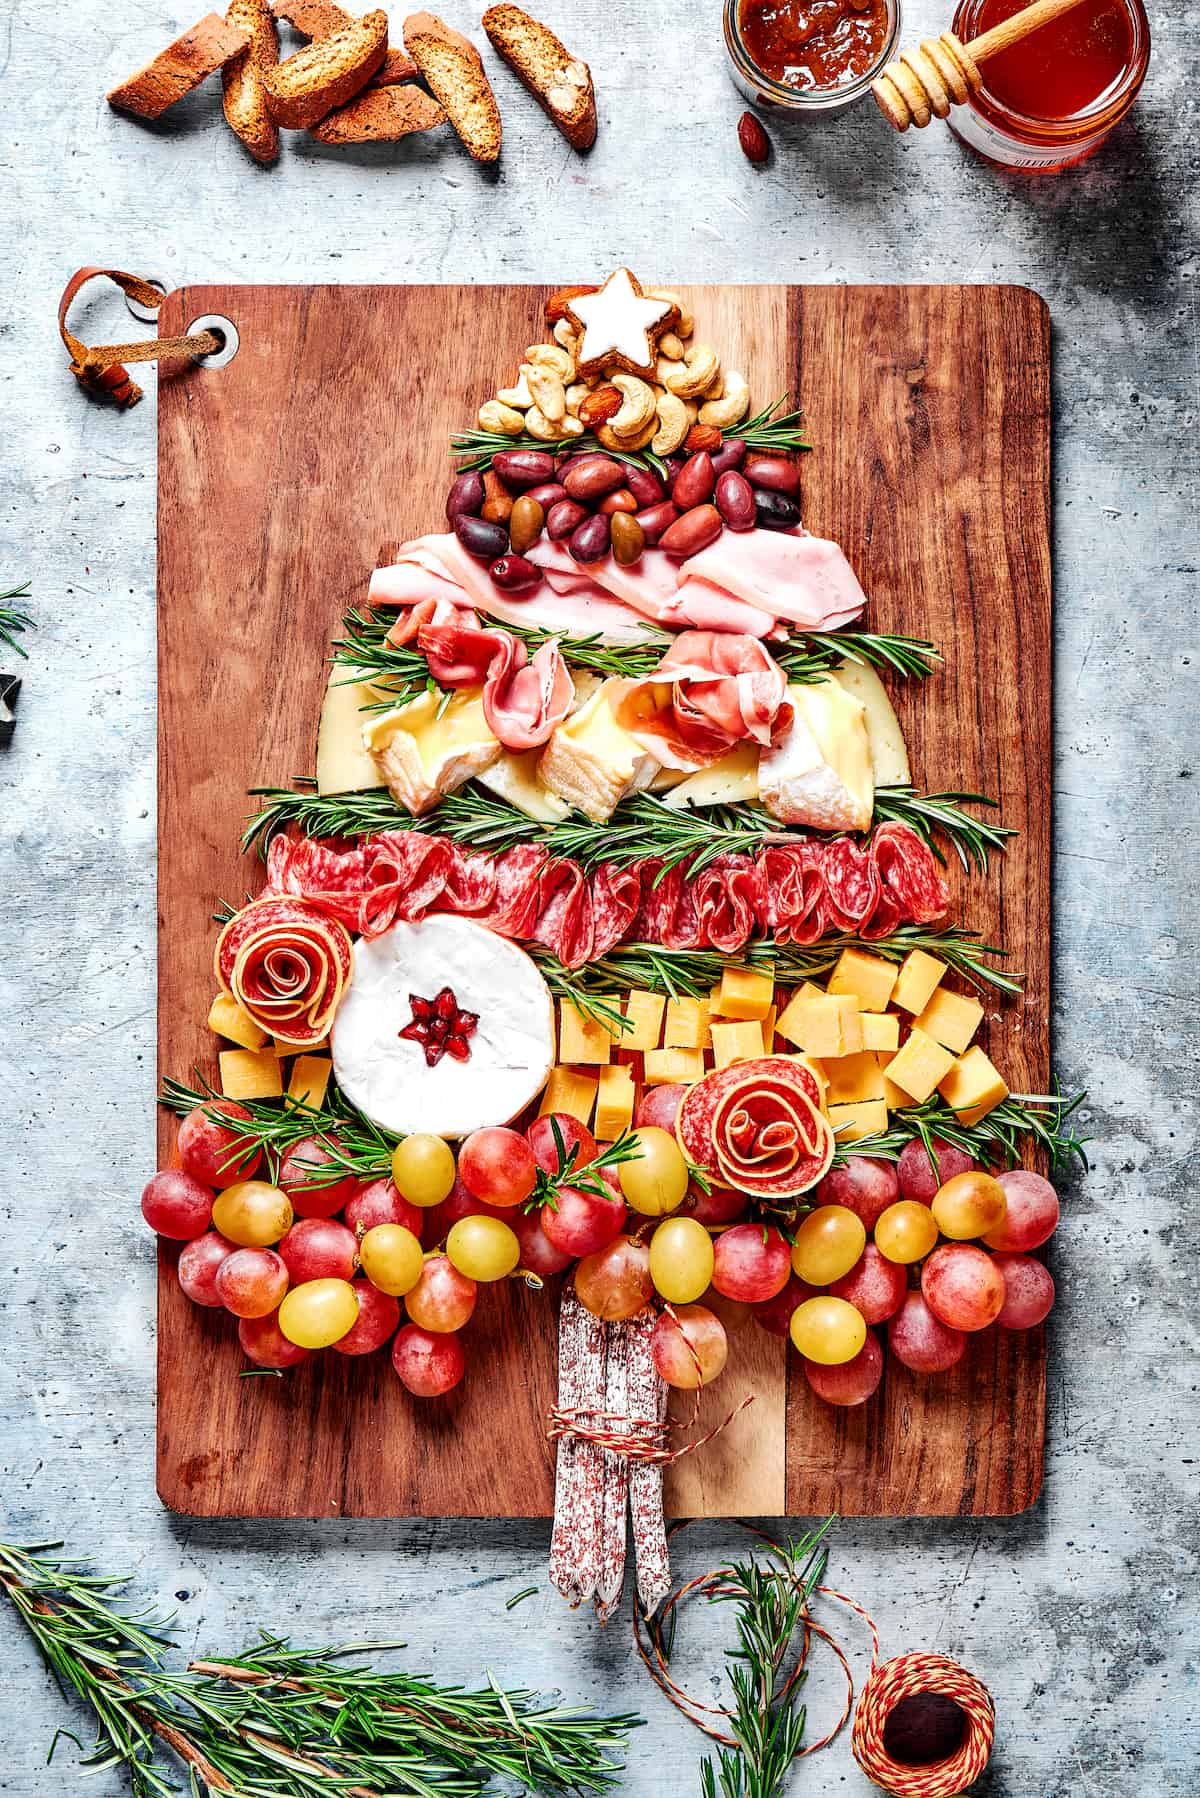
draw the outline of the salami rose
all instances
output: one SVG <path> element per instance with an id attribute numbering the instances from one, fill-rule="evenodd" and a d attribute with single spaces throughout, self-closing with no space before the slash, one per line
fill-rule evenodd
<path id="1" fill-rule="evenodd" d="M 784 1057 L 762 1057 L 707 1074 L 691 1088 L 681 1104 L 676 1124 L 677 1137 L 687 1157 L 718 1181 L 752 1197 L 785 1199 L 807 1191 L 828 1172 L 835 1146 L 833 1132 L 820 1106 L 820 1091 L 814 1075 L 799 1063 Z"/>
<path id="2" fill-rule="evenodd" d="M 231 919 L 222 932 L 215 951 L 215 972 L 221 984 L 264 1031 L 296 1049 L 311 1046 L 325 1037 L 349 979 L 352 965 L 352 943 L 346 926 L 301 899 L 269 897 L 254 901 Z"/>

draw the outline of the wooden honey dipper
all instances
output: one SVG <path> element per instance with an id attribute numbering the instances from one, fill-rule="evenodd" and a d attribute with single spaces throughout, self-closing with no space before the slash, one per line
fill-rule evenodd
<path id="1" fill-rule="evenodd" d="M 911 124 L 923 129 L 934 116 L 945 119 L 952 104 L 962 104 L 984 81 L 978 65 L 1073 9 L 1082 0 L 1038 0 L 964 45 L 952 31 L 943 32 L 938 39 L 925 39 L 916 50 L 903 52 L 899 60 L 888 64 L 871 85 L 880 110 L 897 131 L 905 131 Z"/>

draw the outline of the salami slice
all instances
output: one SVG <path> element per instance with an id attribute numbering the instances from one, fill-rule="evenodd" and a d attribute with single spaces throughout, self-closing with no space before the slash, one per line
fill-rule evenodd
<path id="1" fill-rule="evenodd" d="M 835 1147 L 833 1133 L 820 1105 L 820 1089 L 814 1074 L 804 1064 L 786 1057 L 762 1057 L 709 1073 L 686 1092 L 675 1123 L 678 1140 L 688 1158 L 721 1184 L 761 1198 L 790 1198 L 810 1189 L 828 1171 Z"/>
<path id="2" fill-rule="evenodd" d="M 268 1034 L 292 1047 L 306 1048 L 325 1037 L 349 980 L 353 963 L 352 939 L 345 925 L 300 898 L 269 896 L 254 901 L 226 923 L 214 952 L 214 970 L 219 983 Z"/>
<path id="3" fill-rule="evenodd" d="M 306 898 L 353 930 L 361 930 L 363 896 L 366 889 L 365 854 L 363 848 L 339 849 L 326 840 L 308 838 L 292 830 L 274 837 L 267 854 L 267 878 L 263 896 L 289 895 Z"/>
<path id="4" fill-rule="evenodd" d="M 871 851 L 878 871 L 881 890 L 899 909 L 900 919 L 922 924 L 934 922 L 945 915 L 949 906 L 949 890 L 933 851 L 906 825 L 890 821 L 880 825 L 871 838 Z"/>

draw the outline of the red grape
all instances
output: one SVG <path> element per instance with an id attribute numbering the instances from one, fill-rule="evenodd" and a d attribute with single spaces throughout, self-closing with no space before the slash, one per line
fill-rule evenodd
<path id="1" fill-rule="evenodd" d="M 533 1191 L 538 1168 L 531 1146 L 520 1133 L 505 1127 L 489 1127 L 476 1130 L 462 1143 L 458 1157 L 458 1178 L 471 1194 L 491 1205 L 509 1208 L 523 1204 Z"/>
<path id="2" fill-rule="evenodd" d="M 239 1318 L 261 1318 L 277 1310 L 289 1287 L 288 1269 L 280 1255 L 268 1248 L 239 1248 L 226 1257 L 216 1272 L 214 1285 L 224 1307 Z"/>
<path id="3" fill-rule="evenodd" d="M 1043 1245 L 1057 1228 L 1060 1215 L 1059 1201 L 1053 1186 L 1038 1173 L 1016 1168 L 997 1177 L 1007 1200 L 1007 1211 L 1003 1221 L 981 1239 L 995 1250 L 1027 1252 Z"/>
<path id="4" fill-rule="evenodd" d="M 1003 1328 L 1017 1330 L 1031 1328 L 1042 1322 L 1052 1309 L 1055 1299 L 1055 1285 L 1049 1270 L 1032 1256 L 1018 1253 L 999 1253 L 994 1258 L 1004 1283 L 1005 1299 L 996 1321 Z"/>
<path id="5" fill-rule="evenodd" d="M 852 1407 L 864 1403 L 874 1394 L 882 1378 L 884 1362 L 883 1350 L 874 1332 L 869 1330 L 862 1348 L 850 1361 L 837 1365 L 826 1365 L 808 1360 L 803 1362 L 806 1378 L 813 1391 L 826 1402 L 835 1406 Z"/>
<path id="6" fill-rule="evenodd" d="M 435 1255 L 426 1260 L 419 1282 L 404 1298 L 409 1317 L 424 1331 L 436 1333 L 452 1333 L 461 1328 L 471 1317 L 476 1303 L 476 1282 L 459 1272 L 445 1255 Z"/>
<path id="7" fill-rule="evenodd" d="M 908 1292 L 899 1310 L 888 1324 L 888 1345 L 890 1350 L 904 1365 L 917 1372 L 938 1372 L 947 1370 L 961 1360 L 967 1345 L 967 1335 L 941 1322 L 930 1309 L 921 1293 L 914 1290 Z"/>
<path id="8" fill-rule="evenodd" d="M 177 1275 L 181 1289 L 193 1302 L 206 1308 L 219 1308 L 224 1304 L 215 1288 L 215 1275 L 222 1262 L 234 1251 L 235 1245 L 213 1229 L 185 1244 L 180 1254 L 177 1267 Z"/>
<path id="9" fill-rule="evenodd" d="M 724 1327 L 712 1312 L 702 1305 L 689 1305 L 662 1313 L 656 1321 L 651 1339 L 652 1357 L 659 1375 L 668 1385 L 685 1390 L 695 1390 L 702 1384 L 706 1386 L 718 1377 L 726 1363 L 728 1348 Z"/>
<path id="10" fill-rule="evenodd" d="M 236 1131 L 224 1126 L 208 1115 L 210 1111 L 228 1117 L 249 1121 L 250 1114 L 244 1107 L 231 1101 L 217 1101 L 195 1108 L 182 1120 L 177 1137 L 177 1147 L 183 1169 L 202 1183 L 218 1189 L 252 1178 L 261 1161 L 261 1150 L 252 1144 L 238 1150 L 244 1140 Z"/>
<path id="11" fill-rule="evenodd" d="M 354 1356 L 368 1354 L 379 1348 L 396 1331 L 400 1317 L 400 1305 L 396 1299 L 380 1291 L 368 1281 L 359 1279 L 352 1282 L 359 1308 L 356 1322 L 347 1333 L 331 1346 L 337 1352 Z"/>
<path id="12" fill-rule="evenodd" d="M 213 1191 L 183 1169 L 163 1169 L 154 1174 L 144 1188 L 141 1200 L 141 1210 L 146 1223 L 160 1235 L 174 1240 L 191 1241 L 205 1234 L 210 1228 L 214 1199 Z"/>
<path id="13" fill-rule="evenodd" d="M 727 1187 L 713 1186 L 707 1194 L 693 1181 L 689 1186 L 684 1202 L 676 1216 L 690 1216 L 706 1227 L 720 1226 L 732 1222 L 744 1212 L 748 1204 L 748 1196 Z M 667 1090 L 661 1087 L 653 1091 Z"/>
<path id="14" fill-rule="evenodd" d="M 429 1212 L 413 1205 L 402 1197 L 391 1178 L 381 1177 L 358 1188 L 346 1202 L 343 1213 L 345 1225 L 357 1235 L 381 1224 L 397 1224 L 408 1229 L 420 1241 L 424 1224 Z"/>
<path id="15" fill-rule="evenodd" d="M 338 1213 L 357 1192 L 360 1183 L 351 1173 L 328 1184 L 311 1184 L 313 1172 L 337 1160 L 328 1144 L 315 1137 L 307 1137 L 295 1144 L 282 1163 L 278 1184 L 288 1195 L 297 1216 L 307 1218 L 329 1218 Z"/>
<path id="16" fill-rule="evenodd" d="M 646 1089 L 636 1105 L 633 1121 L 635 1128 L 650 1127 L 662 1128 L 673 1134 L 679 1108 L 688 1089 L 685 1084 L 666 1084 Z"/>
<path id="17" fill-rule="evenodd" d="M 465 1358 L 460 1338 L 454 1333 L 432 1334 L 412 1323 L 399 1330 L 392 1345 L 392 1360 L 395 1371 L 408 1390 L 418 1397 L 429 1398 L 443 1395 L 458 1384 L 465 1372 Z"/>
<path id="18" fill-rule="evenodd" d="M 939 1139 L 933 1139 L 933 1147 L 938 1165 L 938 1173 L 934 1172 L 928 1152 L 920 1138 L 914 1138 L 906 1144 L 899 1157 L 896 1168 L 901 1198 L 930 1205 L 938 1189 L 953 1177 L 976 1168 L 977 1164 L 966 1152 Z"/>
<path id="19" fill-rule="evenodd" d="M 983 1329 L 995 1321 L 1004 1303 L 1005 1283 L 996 1263 L 987 1252 L 971 1244 L 945 1242 L 924 1263 L 921 1280 L 922 1292 L 930 1308 L 941 1321 L 953 1328 L 970 1332 Z"/>
<path id="20" fill-rule="evenodd" d="M 555 1134 L 556 1125 L 566 1158 L 573 1148 L 579 1151 L 570 1163 L 572 1172 L 595 1159 L 599 1149 L 595 1137 L 586 1126 L 567 1113 L 548 1113 L 532 1121 L 524 1134 L 538 1167 L 554 1177 L 564 1171 L 565 1161 L 560 1156 Z"/>
<path id="21" fill-rule="evenodd" d="M 778 1229 L 755 1224 L 740 1224 L 726 1230 L 714 1243 L 713 1285 L 726 1297 L 753 1303 L 771 1299 L 785 1287 L 792 1271 L 790 1246 Z"/>
<path id="22" fill-rule="evenodd" d="M 239 1341 L 244 1353 L 257 1364 L 266 1368 L 281 1369 L 296 1365 L 308 1359 L 312 1351 L 294 1344 L 282 1334 L 278 1324 L 277 1313 L 273 1312 L 266 1316 L 240 1319 L 238 1327 Z"/>
<path id="23" fill-rule="evenodd" d="M 888 1259 L 869 1241 L 856 1265 L 844 1276 L 829 1287 L 831 1294 L 847 1300 L 858 1309 L 868 1324 L 878 1324 L 893 1316 L 902 1304 L 907 1290 L 906 1268 Z"/>
<path id="24" fill-rule="evenodd" d="M 443 1235 L 455 1223 L 468 1216 L 487 1216 L 511 1225 L 513 1213 L 512 1208 L 489 1204 L 473 1195 L 461 1179 L 456 1177 L 454 1185 L 450 1193 L 437 1209 Z M 418 1214 L 423 1217 L 430 1214 L 425 1212 Z"/>
<path id="25" fill-rule="evenodd" d="M 637 1315 L 650 1300 L 654 1290 L 649 1268 L 649 1251 L 644 1244 L 622 1235 L 606 1246 L 581 1260 L 576 1271 L 575 1286 L 580 1303 L 594 1315 L 607 1321 L 622 1321 Z"/>
<path id="26" fill-rule="evenodd" d="M 556 1193 L 556 1207 L 546 1204 L 539 1214 L 542 1229 L 553 1246 L 575 1258 L 581 1258 L 605 1246 L 621 1232 L 627 1216 L 624 1201 L 615 1197 L 607 1199 L 566 1186 Z"/>
<path id="27" fill-rule="evenodd" d="M 789 1337 L 791 1316 L 796 1307 L 818 1294 L 818 1289 L 810 1286 L 791 1274 L 787 1283 L 774 1297 L 756 1304 L 751 1308 L 754 1319 L 769 1333 L 785 1339 Z"/>
<path id="28" fill-rule="evenodd" d="M 350 1280 L 356 1271 L 357 1241 L 353 1231 L 332 1219 L 303 1218 L 294 1223 L 278 1245 L 278 1253 L 285 1263 L 292 1283 L 301 1284 L 315 1279 L 328 1277 Z"/>
<path id="29" fill-rule="evenodd" d="M 844 1166 L 831 1169 L 818 1185 L 811 1198 L 814 1205 L 836 1204 L 852 1211 L 860 1218 L 869 1236 L 879 1216 L 899 1198 L 899 1184 L 896 1169 L 891 1163 L 873 1157 L 849 1155 Z"/>
<path id="30" fill-rule="evenodd" d="M 516 1211 L 510 1214 L 510 1226 L 517 1236 L 521 1251 L 519 1268 L 544 1279 L 563 1271 L 571 1264 L 572 1256 L 554 1246 L 542 1229 L 541 1212 Z"/>

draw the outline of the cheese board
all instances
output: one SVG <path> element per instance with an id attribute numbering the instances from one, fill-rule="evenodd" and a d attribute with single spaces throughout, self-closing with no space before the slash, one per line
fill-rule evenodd
<path id="1" fill-rule="evenodd" d="M 451 437 L 490 406 L 522 345 L 541 336 L 548 290 L 528 288 L 201 288 L 169 296 L 163 328 L 183 330 L 198 315 L 233 322 L 238 353 L 221 368 L 186 367 L 160 381 L 160 1073 L 212 1069 L 213 911 L 233 913 L 231 950 L 217 965 L 226 998 L 241 989 L 242 899 L 262 878 L 236 851 L 253 790 L 311 771 L 332 638 L 369 589 L 387 604 L 406 563 L 395 547 L 443 515 Z M 992 1048 L 1013 1093 L 1043 1095 L 1049 1088 L 1049 339 L 1045 306 L 1021 288 L 755 288 L 679 289 L 730 369 L 750 370 L 755 396 L 796 395 L 814 448 L 803 456 L 803 520 L 829 551 L 842 544 L 869 599 L 872 629 L 937 644 L 945 663 L 930 679 L 903 682 L 891 692 L 912 761 L 927 785 L 995 795 L 1009 836 L 980 873 L 949 869 L 949 915 L 1005 950 L 1024 977 L 1019 999 L 988 1003 L 974 1057 Z M 322 1355 L 278 1378 L 240 1379 L 238 1346 L 209 1311 L 189 1306 L 176 1276 L 177 1247 L 162 1247 L 159 1290 L 159 1492 L 172 1507 L 197 1515 L 547 1515 L 553 1510 L 555 1447 L 546 1434 L 557 1382 L 557 1322 L 547 1294 L 505 1279 L 471 1319 L 471 1377 L 433 1405 L 416 1406 L 381 1356 Z M 745 1317 L 732 1320 L 729 1371 L 700 1397 L 697 1429 L 720 1433 L 666 1468 L 668 1514 L 1000 1514 L 1027 1508 L 1040 1486 L 1045 1383 L 1043 1330 L 987 1330 L 935 1381 L 892 1359 L 874 1399 L 853 1409 L 822 1405 L 785 1342 Z M 469 1058 L 479 1015 L 452 994 L 435 1050 Z M 333 1035 L 338 1081 L 368 1085 L 375 1052 L 350 1055 L 349 1001 Z M 395 755 L 393 735 L 365 741 L 412 813 L 427 802 Z M 559 792 L 572 798 L 583 728 L 564 723 Z M 768 807 L 795 786 L 790 765 L 768 789 L 764 751 L 757 789 Z M 725 1011 L 729 1059 L 746 1063 L 732 1007 Z M 431 1069 L 429 1028 L 413 1003 L 413 1026 Z M 159 1148 L 169 1161 L 176 1126 L 165 1116 Z M 955 1056 L 926 1041 L 941 1078 Z M 817 538 L 767 540 L 769 556 Z M 458 536 L 488 538 L 487 513 Z M 811 718 L 811 687 L 787 690 Z M 287 1041 L 320 1047 L 320 1026 Z M 860 718 L 854 696 L 829 701 Z M 599 510 L 576 525 L 595 535 Z M 910 1067 L 920 1032 L 905 1038 Z"/>

